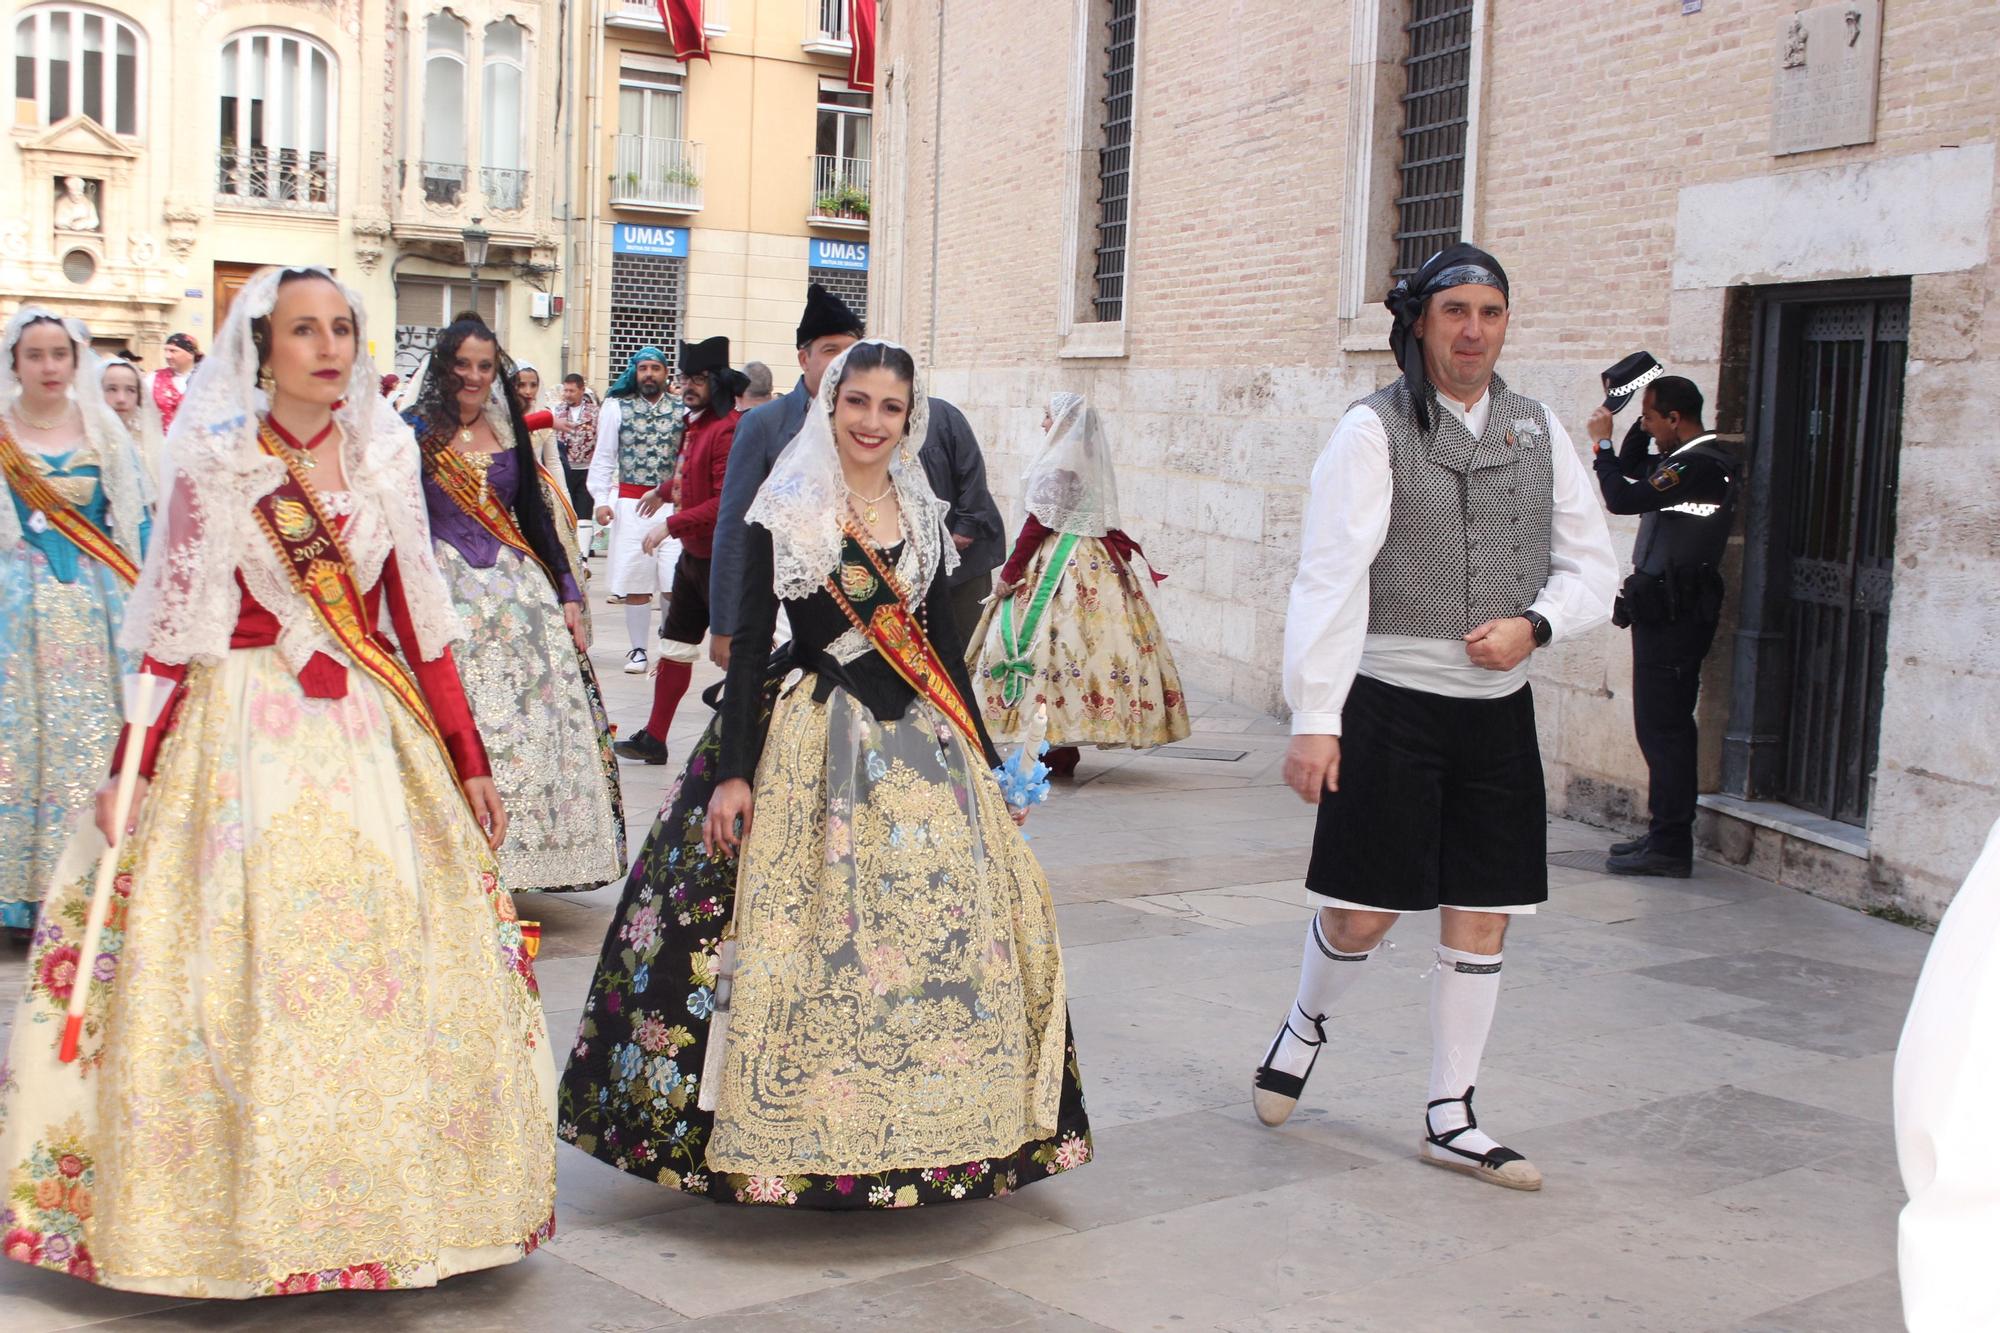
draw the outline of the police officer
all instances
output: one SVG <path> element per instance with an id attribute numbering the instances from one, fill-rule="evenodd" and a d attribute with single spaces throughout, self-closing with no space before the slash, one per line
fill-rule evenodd
<path id="1" fill-rule="evenodd" d="M 1588 429 L 1595 446 L 1594 464 L 1607 509 L 1614 514 L 1642 514 L 1631 574 L 1622 591 L 1613 623 L 1632 629 L 1634 728 L 1650 772 L 1650 830 L 1644 837 L 1613 846 L 1606 868 L 1616 874 L 1687 877 L 1691 872 L 1697 789 L 1697 735 L 1695 709 L 1702 664 L 1714 638 L 1723 598 L 1720 564 L 1733 521 L 1734 459 L 1702 424 L 1703 396 L 1695 384 L 1679 376 L 1658 376 L 1646 384 L 1638 427 L 1619 451 L 1612 448 L 1610 405 L 1593 412 Z M 1656 457 L 1636 436 L 1649 435 Z"/>

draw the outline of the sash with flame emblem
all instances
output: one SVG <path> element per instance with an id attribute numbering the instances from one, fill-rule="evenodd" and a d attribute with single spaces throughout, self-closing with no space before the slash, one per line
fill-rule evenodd
<path id="1" fill-rule="evenodd" d="M 37 471 L 7 429 L 4 421 L 0 421 L 0 470 L 4 470 L 7 483 L 32 512 L 41 514 L 49 524 L 87 555 L 116 574 L 129 587 L 136 584 L 140 569 L 106 532 L 58 494 L 41 473 Z"/>
<path id="2" fill-rule="evenodd" d="M 286 479 L 254 506 L 260 525 L 281 557 L 293 585 L 307 600 L 324 626 L 352 662 L 399 701 L 438 746 L 450 769 L 453 764 L 442 734 L 408 666 L 380 639 L 370 621 L 364 593 L 353 576 L 352 563 L 335 527 L 289 453 L 280 446 L 267 423 L 260 427 L 259 442 L 265 453 L 286 463 Z"/>
<path id="3" fill-rule="evenodd" d="M 560 587 L 555 575 L 531 548 L 513 515 L 488 485 L 477 466 L 452 448 L 444 435 L 432 434 L 422 441 L 422 450 L 432 478 L 451 501 L 501 542 L 541 566 L 553 585 Z M 538 479 L 546 479 L 546 475 L 537 465 L 536 476 L 522 479 L 522 485 L 536 484 Z"/>
<path id="4" fill-rule="evenodd" d="M 877 576 L 894 593 L 894 599 L 877 606 L 864 620 L 843 589 L 843 582 L 856 582 L 843 568 L 841 579 L 830 575 L 824 585 L 852 624 L 907 683 L 942 713 L 975 752 L 983 752 L 978 730 L 966 704 L 923 628 L 909 608 L 907 592 L 868 541 L 843 519 L 842 528 L 861 550 Z"/>

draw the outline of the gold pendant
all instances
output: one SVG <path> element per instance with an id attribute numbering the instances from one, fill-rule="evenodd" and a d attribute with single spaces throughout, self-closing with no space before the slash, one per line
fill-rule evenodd
<path id="1" fill-rule="evenodd" d="M 872 504 L 865 509 L 864 517 L 867 524 L 872 530 L 878 521 L 878 511 Z"/>

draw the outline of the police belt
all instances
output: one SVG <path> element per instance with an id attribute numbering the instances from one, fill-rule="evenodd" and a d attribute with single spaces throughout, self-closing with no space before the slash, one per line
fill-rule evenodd
<path id="1" fill-rule="evenodd" d="M 1613 608 L 1613 623 L 1619 627 L 1671 623 L 1685 619 L 1718 620 L 1724 596 L 1724 583 L 1716 565 L 1695 565 L 1669 566 L 1664 573 L 1633 572 L 1626 580 Z"/>

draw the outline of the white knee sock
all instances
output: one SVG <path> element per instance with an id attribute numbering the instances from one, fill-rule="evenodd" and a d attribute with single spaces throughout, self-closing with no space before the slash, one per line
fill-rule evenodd
<path id="1" fill-rule="evenodd" d="M 1299 1033 L 1309 1038 L 1314 1036 L 1312 1025 L 1301 1014 L 1324 1022 L 1338 1000 L 1364 973 L 1361 965 L 1378 953 L 1380 946 L 1352 954 L 1337 951 L 1321 930 L 1317 911 L 1309 919 L 1294 1010 L 1288 1014 L 1287 1026 L 1269 1063 L 1272 1069 L 1302 1077 L 1312 1062 L 1317 1047 L 1299 1039 Z"/>
<path id="2" fill-rule="evenodd" d="M 647 647 L 647 639 L 651 616 L 651 606 L 647 604 L 627 604 L 624 613 L 632 648 L 643 649 Z"/>
<path id="3" fill-rule="evenodd" d="M 1502 954 L 1476 954 L 1438 945 L 1438 962 L 1432 977 L 1431 1006 L 1433 1053 L 1429 1100 L 1461 1097 L 1477 1082 L 1479 1067 L 1497 1004 Z M 1428 1111 L 1432 1132 L 1440 1135 L 1468 1124 L 1464 1103 L 1451 1103 Z M 1476 1127 L 1452 1139 L 1452 1147 L 1483 1154 L 1500 1145 Z"/>

